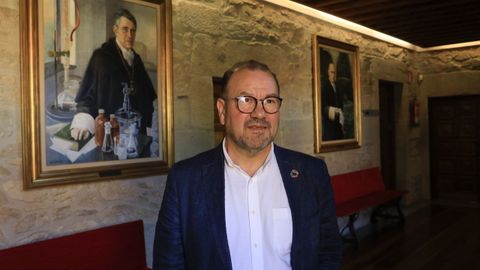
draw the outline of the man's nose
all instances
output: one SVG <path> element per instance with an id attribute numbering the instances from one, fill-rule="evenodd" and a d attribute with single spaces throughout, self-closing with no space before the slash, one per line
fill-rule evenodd
<path id="1" fill-rule="evenodd" d="M 263 118 L 265 117 L 266 113 L 263 107 L 263 101 L 259 100 L 257 100 L 257 103 L 255 109 L 251 114 L 252 117 L 257 118 Z"/>

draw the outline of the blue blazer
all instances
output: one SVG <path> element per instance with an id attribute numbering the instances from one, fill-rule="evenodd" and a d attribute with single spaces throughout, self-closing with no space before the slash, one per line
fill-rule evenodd
<path id="1" fill-rule="evenodd" d="M 224 156 L 221 144 L 216 148 L 175 164 L 169 173 L 156 227 L 153 254 L 153 269 L 196 269 L 215 270 L 219 269 L 232 270 L 226 231 L 225 210 Z M 320 269 L 340 269 L 341 259 L 341 244 L 335 212 L 335 204 L 329 175 L 324 161 L 307 155 L 275 146 L 274 150 L 280 170 L 291 210 L 293 225 L 293 235 L 291 251 L 291 264 L 293 270 Z"/>

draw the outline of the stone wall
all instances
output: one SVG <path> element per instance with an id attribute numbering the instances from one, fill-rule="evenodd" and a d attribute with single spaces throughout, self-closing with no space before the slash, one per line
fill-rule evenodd
<path id="1" fill-rule="evenodd" d="M 213 99 L 212 76 L 221 76 L 225 70 L 235 62 L 252 58 L 267 63 L 277 75 L 281 86 L 281 94 L 284 99 L 280 128 L 276 143 L 307 153 L 313 154 L 313 112 L 312 89 L 312 35 L 319 35 L 359 46 L 360 50 L 362 101 L 366 101 L 369 108 L 378 108 L 378 101 L 376 97 L 377 78 L 389 78 L 400 82 L 404 81 L 409 55 L 408 51 L 398 47 L 363 37 L 362 35 L 334 27 L 330 24 L 260 1 L 241 1 L 237 0 L 217 1 L 196 1 L 181 0 L 174 1 L 173 24 L 174 41 L 175 131 L 176 158 L 182 159 L 214 146 L 213 135 Z M 366 122 L 364 138 L 364 147 L 356 150 L 324 154 L 333 174 L 349 171 L 378 164 L 377 153 L 371 158 L 357 158 L 377 151 L 376 134 L 371 133 Z M 185 143 L 193 139 L 197 141 L 195 147 Z"/>
<path id="2" fill-rule="evenodd" d="M 408 128 L 408 99 L 415 94 L 424 102 L 429 95 L 450 95 L 480 91 L 479 84 L 479 48 L 474 48 L 432 53 L 416 53 L 337 27 L 325 22 L 262 1 L 246 0 L 173 0 L 174 126 L 175 157 L 177 161 L 214 146 L 213 125 L 213 97 L 212 76 L 219 76 L 235 62 L 252 58 L 266 63 L 277 73 L 281 86 L 281 94 L 284 100 L 277 144 L 313 155 L 313 121 L 311 35 L 318 35 L 359 46 L 360 65 L 361 101 L 363 109 L 378 110 L 378 79 L 400 83 L 396 125 L 398 132 L 398 186 L 411 190 L 407 204 L 429 199 L 428 160 L 428 134 L 425 104 L 421 108 L 422 115 L 420 128 Z M 154 225 L 164 189 L 165 176 L 51 187 L 26 191 L 22 190 L 20 77 L 19 70 L 19 11 L 18 0 L 9 0 L 0 2 L 0 30 L 4 38 L 0 40 L 0 178 L 0 248 L 12 246 L 140 218 L 145 222 L 148 261 L 150 265 Z M 379 116 L 362 116 L 362 148 L 322 154 L 332 175 L 380 165 Z M 408 70 L 426 75 L 422 85 L 406 83 Z"/>
<path id="3" fill-rule="evenodd" d="M 280 127 L 276 142 L 280 145 L 314 155 L 314 144 L 312 84 L 312 35 L 318 35 L 358 46 L 359 50 L 361 95 L 362 107 L 366 109 L 378 110 L 378 80 L 381 79 L 404 83 L 411 59 L 414 54 L 405 49 L 366 37 L 360 34 L 342 29 L 331 24 L 266 2 L 250 0 L 207 0 L 203 1 L 180 0 L 174 1 L 173 10 L 174 61 L 175 149 L 176 159 L 182 159 L 214 146 L 213 125 L 214 102 L 213 97 L 212 76 L 219 76 L 235 62 L 250 59 L 255 59 L 267 63 L 277 75 L 281 86 L 281 95 L 284 99 L 282 106 Z M 380 165 L 378 121 L 378 116 L 362 117 L 362 147 L 356 149 L 322 154 L 328 165 L 332 175 Z M 195 145 L 187 143 L 193 140 Z"/>

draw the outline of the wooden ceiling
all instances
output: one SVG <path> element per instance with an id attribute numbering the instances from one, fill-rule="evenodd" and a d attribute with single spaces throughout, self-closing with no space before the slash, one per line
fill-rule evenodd
<path id="1" fill-rule="evenodd" d="M 293 0 L 293 1 L 356 23 L 375 30 L 395 37 L 424 48 L 465 42 L 480 41 L 480 0 Z"/>

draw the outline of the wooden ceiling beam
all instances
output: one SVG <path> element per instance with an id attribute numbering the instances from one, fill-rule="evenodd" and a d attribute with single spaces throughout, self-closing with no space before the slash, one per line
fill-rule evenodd
<path id="1" fill-rule="evenodd" d="M 480 10 L 472 10 L 468 12 L 464 12 L 463 16 L 454 16 L 447 18 L 434 17 L 408 18 L 405 20 L 399 20 L 379 21 L 374 24 L 368 25 L 363 25 L 370 28 L 375 29 L 381 32 L 389 32 L 412 31 L 425 28 L 430 29 L 433 31 L 444 31 L 447 29 L 453 28 L 460 31 L 462 27 L 476 30 L 480 29 L 480 20 L 474 18 L 480 18 Z"/>
<path id="2" fill-rule="evenodd" d="M 355 7 L 345 6 L 340 8 L 334 9 L 324 9 L 325 12 L 344 18 L 349 18 L 354 19 L 363 18 L 364 16 L 368 16 L 377 14 L 381 14 L 386 11 L 391 10 L 407 9 L 411 7 L 412 3 L 408 1 L 395 1 L 397 2 L 385 1 L 387 2 L 381 1 L 377 2 L 373 1 L 367 1 L 361 6 Z M 415 2 L 415 5 L 419 5 L 423 2 Z"/>
<path id="3" fill-rule="evenodd" d="M 432 32 L 428 30 L 430 29 L 420 29 L 420 30 L 412 34 L 411 32 L 407 32 L 395 33 L 396 38 L 397 37 L 417 37 L 421 38 L 426 37 L 430 37 L 428 36 L 442 38 L 451 37 L 452 39 L 456 39 L 466 37 L 477 37 L 476 40 L 480 40 L 480 33 L 477 32 L 473 30 L 462 31 L 453 31 L 454 29 L 449 29 L 454 32 L 450 33 L 444 32 Z"/>
<path id="4" fill-rule="evenodd" d="M 480 0 L 454 0 L 448 1 L 428 0 L 406 1 L 380 0 L 296 0 L 298 2 L 367 27 L 401 39 L 417 45 L 424 47 L 431 44 L 439 45 L 470 41 L 477 41 L 480 34 Z M 434 37 L 438 37 L 436 41 Z"/>
<path id="5" fill-rule="evenodd" d="M 309 6 L 320 10 L 326 12 L 332 11 L 333 12 L 341 12 L 346 10 L 359 9 L 364 9 L 368 7 L 373 5 L 384 4 L 388 4 L 391 0 L 340 0 L 338 1 L 308 1 L 310 2 Z"/>
<path id="6" fill-rule="evenodd" d="M 454 31 L 454 29 L 450 32 L 432 32 L 427 29 L 422 29 L 413 33 L 396 33 L 394 36 L 401 39 L 420 46 L 424 47 L 428 44 L 451 44 L 464 42 L 471 41 L 476 41 L 480 40 L 480 34 L 472 29 L 468 31 Z"/>
<path id="7" fill-rule="evenodd" d="M 461 19 L 466 12 L 474 12 L 479 10 L 479 4 L 477 3 L 463 6 L 454 5 L 434 6 L 428 8 L 422 8 L 420 7 L 416 8 L 415 12 L 412 12 L 412 7 L 401 9 L 392 10 L 380 12 L 373 14 L 366 14 L 356 17 L 347 17 L 349 18 L 338 16 L 363 25 L 370 25 L 377 22 L 381 22 L 398 21 L 407 20 L 412 18 L 416 19 L 420 19 L 424 17 L 428 18 L 430 17 L 434 18 L 441 23 L 442 21 L 437 18 L 442 15 L 446 19 L 448 19 L 459 16 Z"/>
<path id="8" fill-rule="evenodd" d="M 347 5 L 351 5 L 354 0 L 334 0 L 322 1 L 318 1 L 312 0 L 314 1 L 308 1 L 312 4 L 311 5 L 316 7 L 317 8 L 321 8 L 338 6 L 338 5 L 342 6 Z"/>
<path id="9" fill-rule="evenodd" d="M 407 41 L 418 46 L 425 48 L 437 46 L 448 45 L 459 43 L 462 43 L 474 41 L 469 37 L 464 37 L 454 38 L 448 37 L 444 38 L 430 37 L 419 37 L 418 39 L 414 39 Z"/>
<path id="10" fill-rule="evenodd" d="M 425 6 L 417 7 L 413 6 L 407 7 L 400 9 L 386 10 L 379 12 L 364 14 L 357 16 L 348 17 L 343 17 L 338 14 L 339 17 L 356 22 L 360 24 L 370 24 L 375 21 L 388 19 L 393 21 L 398 20 L 404 20 L 409 18 L 436 17 L 440 14 L 452 14 L 452 16 L 458 16 L 471 9 L 478 10 L 479 6 L 478 3 L 475 3 L 467 5 L 462 5 L 461 2 L 450 1 L 448 2 L 439 4 L 431 7 Z M 413 9 L 416 12 L 412 12 Z"/>

